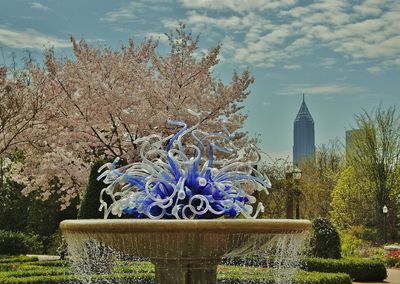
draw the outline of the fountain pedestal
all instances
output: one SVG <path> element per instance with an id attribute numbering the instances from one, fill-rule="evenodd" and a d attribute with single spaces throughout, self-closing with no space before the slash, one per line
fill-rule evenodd
<path id="1" fill-rule="evenodd" d="M 264 246 L 268 246 L 274 240 L 285 234 L 301 234 L 311 228 L 311 222 L 307 220 L 237 219 L 190 220 L 158 220 L 130 219 L 108 220 L 95 219 L 97 220 L 68 220 L 61 222 L 60 228 L 69 246 L 83 244 L 91 240 L 95 240 L 108 246 L 117 251 L 122 252 L 131 256 L 149 259 L 155 264 L 157 284 L 216 284 L 216 269 L 218 264 L 223 256 L 237 256 L 256 252 Z"/>
<path id="2" fill-rule="evenodd" d="M 212 284 L 216 283 L 217 275 L 217 265 L 220 260 L 212 260 L 184 259 L 153 259 L 151 260 L 155 265 L 155 283 L 172 284 Z"/>

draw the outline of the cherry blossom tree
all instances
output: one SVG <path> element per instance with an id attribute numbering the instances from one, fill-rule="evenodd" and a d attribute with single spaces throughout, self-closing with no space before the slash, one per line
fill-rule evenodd
<path id="1" fill-rule="evenodd" d="M 51 116 L 47 113 L 46 108 L 56 100 L 45 93 L 45 84 L 41 81 L 35 81 L 35 84 L 31 84 L 31 73 L 14 70 L 10 76 L 8 76 L 8 68 L 5 66 L 0 66 L 0 157 L 2 159 L 17 149 L 24 149 L 28 143 L 32 145 L 41 138 L 36 134 L 35 129 L 44 125 Z"/>
<path id="2" fill-rule="evenodd" d="M 24 194 L 41 189 L 44 197 L 48 197 L 51 193 L 48 181 L 56 176 L 61 184 L 62 201 L 67 207 L 70 200 L 85 190 L 91 162 L 97 159 L 113 159 L 118 156 L 127 161 L 134 161 L 137 156 L 137 146 L 134 142 L 137 138 L 156 133 L 167 136 L 177 129 L 166 123 L 168 119 L 182 120 L 191 125 L 195 123 L 196 118 L 188 113 L 188 108 L 200 114 L 201 124 L 200 128 L 211 132 L 220 131 L 225 128 L 232 133 L 239 144 L 246 143 L 246 136 L 240 131 L 247 116 L 241 112 L 241 104 L 249 94 L 248 87 L 254 81 L 248 70 L 240 74 L 234 72 L 230 83 L 226 84 L 213 75 L 213 69 L 219 62 L 220 45 L 199 54 L 199 38 L 189 34 L 182 23 L 173 33 L 168 34 L 169 52 L 161 56 L 157 51 L 158 43 L 150 38 L 137 45 L 132 39 L 125 45 L 116 50 L 106 47 L 92 47 L 82 38 L 79 42 L 71 36 L 74 58 L 57 59 L 51 51 L 46 52 L 45 70 L 34 69 L 33 82 L 44 82 L 44 88 L 49 96 L 57 98 L 47 112 L 54 117 L 46 121 L 46 125 L 35 132 L 42 137 L 31 149 L 25 160 L 14 172 L 17 179 L 25 183 Z"/>

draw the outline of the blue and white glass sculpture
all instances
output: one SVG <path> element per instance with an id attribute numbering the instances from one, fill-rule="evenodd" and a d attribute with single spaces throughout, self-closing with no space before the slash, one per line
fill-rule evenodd
<path id="1" fill-rule="evenodd" d="M 256 198 L 249 193 L 254 190 L 266 191 L 271 185 L 268 179 L 260 174 L 254 167 L 260 161 L 260 156 L 254 147 L 249 146 L 250 156 L 257 157 L 251 161 L 240 156 L 230 142 L 231 136 L 227 133 L 208 133 L 198 129 L 199 123 L 189 128 L 184 122 L 171 120 L 167 123 L 182 128 L 175 134 L 164 138 L 156 134 L 138 139 L 134 142 L 141 145 L 140 151 L 141 161 L 117 168 L 118 158 L 112 163 L 105 164 L 98 172 L 105 170 L 98 179 L 104 178 L 104 183 L 109 185 L 102 190 L 100 197 L 101 205 L 100 210 L 104 210 L 105 219 L 111 214 L 120 216 L 124 214 L 129 215 L 133 218 L 168 219 L 206 219 L 223 217 L 234 218 L 241 214 L 246 218 L 256 218 L 258 214 L 264 210 L 263 205 L 259 202 L 254 213 L 252 204 L 256 203 Z M 216 160 L 216 151 L 231 158 Z M 102 199 L 106 195 L 111 196 L 112 204 L 108 204 Z M 229 147 L 220 146 L 216 142 L 221 142 Z M 198 117 L 197 113 L 190 112 Z"/>

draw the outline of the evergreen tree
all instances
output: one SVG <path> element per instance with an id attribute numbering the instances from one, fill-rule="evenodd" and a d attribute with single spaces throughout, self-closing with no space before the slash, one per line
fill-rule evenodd
<path id="1" fill-rule="evenodd" d="M 78 213 L 78 219 L 98 219 L 103 218 L 103 212 L 99 211 L 100 203 L 100 194 L 101 190 L 106 186 L 102 181 L 98 181 L 97 178 L 99 175 L 98 171 L 101 166 L 106 163 L 102 160 L 98 160 L 92 165 L 91 169 L 88 183 L 86 191 L 82 199 Z"/>
<path id="2" fill-rule="evenodd" d="M 328 258 L 338 259 L 341 258 L 341 244 L 339 235 L 337 231 L 329 221 L 328 219 L 322 218 L 318 218 L 313 221 L 313 233 L 311 237 L 310 244 L 310 254 L 315 257 Z"/>

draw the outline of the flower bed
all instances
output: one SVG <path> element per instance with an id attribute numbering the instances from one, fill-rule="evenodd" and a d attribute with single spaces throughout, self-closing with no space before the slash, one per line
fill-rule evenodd
<path id="1" fill-rule="evenodd" d="M 386 254 L 385 254 L 384 258 L 385 260 L 385 264 L 389 267 L 391 267 L 400 268 L 400 250 L 393 250 Z"/>

